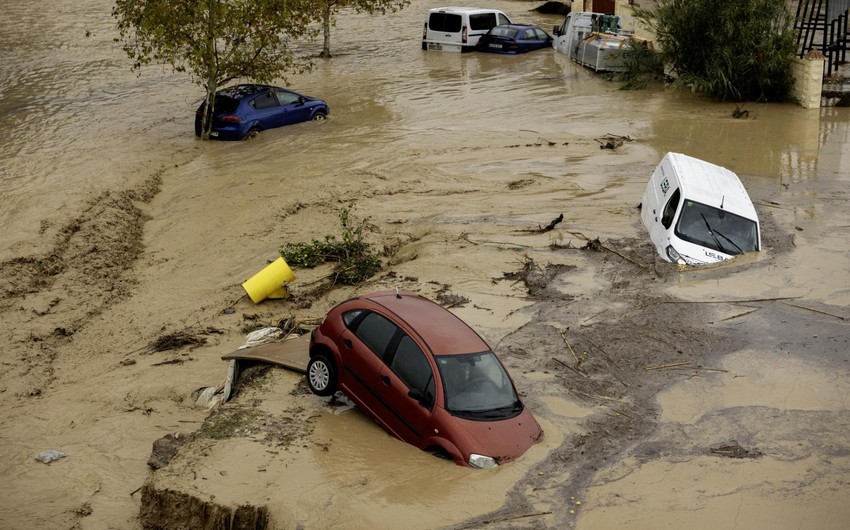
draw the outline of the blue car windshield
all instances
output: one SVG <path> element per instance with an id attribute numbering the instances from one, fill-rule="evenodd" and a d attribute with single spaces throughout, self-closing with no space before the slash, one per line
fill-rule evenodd
<path id="1" fill-rule="evenodd" d="M 458 355 L 434 356 L 440 372 L 445 394 L 445 407 L 451 414 L 472 419 L 502 419 L 516 416 L 522 409 L 522 404 L 518 399 L 511 381 L 493 352 L 487 351 L 481 353 Z"/>
<path id="2" fill-rule="evenodd" d="M 711 206 L 706 205 L 690 200 L 685 200 L 675 231 L 676 235 L 686 241 L 731 255 L 736 255 L 746 252 L 759 250 L 759 246 L 757 225 L 754 221 Z"/>

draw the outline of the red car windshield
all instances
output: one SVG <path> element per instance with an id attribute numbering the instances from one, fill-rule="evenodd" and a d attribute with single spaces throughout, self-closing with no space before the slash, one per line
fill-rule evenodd
<path id="1" fill-rule="evenodd" d="M 440 372 L 445 394 L 445 409 L 454 415 L 471 419 L 503 419 L 515 416 L 522 411 L 522 405 L 516 395 L 512 382 L 493 352 L 488 351 L 474 354 L 434 356 Z"/>

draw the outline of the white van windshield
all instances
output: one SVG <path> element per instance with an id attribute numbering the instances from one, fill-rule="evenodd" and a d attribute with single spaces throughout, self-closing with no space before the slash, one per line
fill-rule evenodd
<path id="1" fill-rule="evenodd" d="M 746 252 L 759 250 L 757 224 L 752 220 L 709 206 L 690 200 L 685 200 L 682 209 L 675 231 L 676 235 L 683 240 L 731 255 L 736 255 Z"/>

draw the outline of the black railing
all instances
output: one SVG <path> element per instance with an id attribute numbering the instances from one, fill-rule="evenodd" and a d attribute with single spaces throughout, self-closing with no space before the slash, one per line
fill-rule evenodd
<path id="1" fill-rule="evenodd" d="M 847 19 L 850 12 L 850 0 L 799 0 L 796 11 L 795 26 L 797 33 L 797 53 L 801 58 L 813 50 L 818 50 L 825 56 L 825 75 L 830 76 L 842 65 L 847 63 L 847 52 L 849 44 L 850 24 Z"/>

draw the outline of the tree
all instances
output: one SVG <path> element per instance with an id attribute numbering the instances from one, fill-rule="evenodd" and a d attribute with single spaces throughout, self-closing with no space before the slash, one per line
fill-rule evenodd
<path id="1" fill-rule="evenodd" d="M 289 72 L 293 73 L 307 70 L 312 66 L 308 57 L 297 54 L 292 45 L 298 39 L 311 34 L 309 23 L 316 18 L 315 5 L 311 0 L 117 0 L 112 13 L 116 20 L 124 50 L 134 62 L 133 68 L 138 70 L 150 62 L 169 64 L 177 71 L 190 73 L 195 82 L 206 91 L 202 131 L 203 139 L 209 137 L 217 89 L 234 79 L 250 79 L 257 82 L 266 83 Z"/>
<path id="2" fill-rule="evenodd" d="M 319 0 L 320 6 L 324 40 L 323 45 L 322 57 L 327 58 L 331 58 L 330 47 L 330 30 L 331 26 L 335 25 L 335 14 L 344 8 L 349 7 L 359 12 L 366 12 L 372 14 L 379 13 L 384 15 L 387 11 L 394 12 L 409 4 L 410 0 Z"/>
<path id="3" fill-rule="evenodd" d="M 791 66 L 795 51 L 795 39 L 786 0 L 660 0 L 651 12 L 638 10 L 638 17 L 648 23 L 655 31 L 664 61 L 675 75 L 677 84 L 724 100 L 745 101 L 783 101 L 788 99 L 793 85 Z"/>

